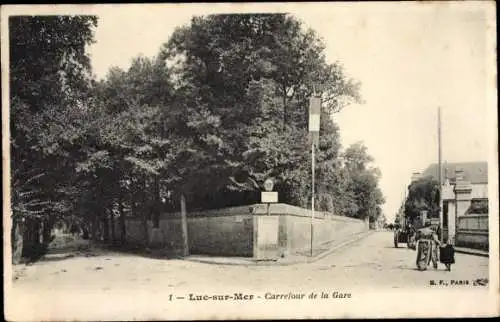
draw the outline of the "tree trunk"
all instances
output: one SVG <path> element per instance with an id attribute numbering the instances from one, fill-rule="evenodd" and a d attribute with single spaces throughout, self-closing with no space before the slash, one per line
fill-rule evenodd
<path id="1" fill-rule="evenodd" d="M 99 234 L 101 215 L 101 209 L 100 207 L 103 203 L 101 198 L 102 196 L 102 192 L 100 191 L 96 191 L 94 197 L 96 202 L 94 206 L 92 207 L 91 220 L 91 245 L 98 241 L 99 241 L 100 237 Z"/>
<path id="2" fill-rule="evenodd" d="M 283 84 L 283 132 L 286 128 L 287 116 L 287 97 L 286 88 L 286 84 Z"/>
<path id="3" fill-rule="evenodd" d="M 121 243 L 124 244 L 126 243 L 126 226 L 125 213 L 123 207 L 123 197 L 121 193 L 120 192 L 119 208 L 120 216 L 119 221 L 120 219 L 120 233 Z"/>
<path id="4" fill-rule="evenodd" d="M 51 235 L 53 224 L 53 219 L 51 218 L 47 218 L 42 222 L 43 226 L 42 233 L 42 243 L 46 246 L 48 246 L 50 244 L 51 240 Z"/>
<path id="5" fill-rule="evenodd" d="M 146 248 L 150 247 L 149 246 L 149 242 L 148 221 L 148 216 L 146 188 L 146 178 L 143 179 L 142 200 L 142 208 L 141 206 L 142 214 L 142 221 L 144 233 L 144 243 Z"/>
<path id="6" fill-rule="evenodd" d="M 12 264 L 18 264 L 21 262 L 23 249 L 23 241 L 24 243 L 23 232 L 24 226 L 22 223 L 21 219 L 17 218 L 13 220 L 13 223 L 11 235 L 12 257 Z"/>
<path id="7" fill-rule="evenodd" d="M 34 244 L 33 223 L 33 219 L 29 218 L 26 218 L 24 224 L 24 229 L 22 230 L 23 238 L 23 246 L 22 255 L 20 255 L 24 258 L 28 258 L 30 256 L 30 252 L 33 248 Z"/>
<path id="8" fill-rule="evenodd" d="M 102 221 L 103 237 L 104 242 L 109 242 L 109 231 L 110 233 L 109 225 L 108 212 L 105 208 L 103 211 Z"/>
<path id="9" fill-rule="evenodd" d="M 184 193 L 181 193 L 180 201 L 181 205 L 181 220 L 182 240 L 183 243 L 182 248 L 182 256 L 188 256 L 189 254 L 188 233 L 187 224 L 186 203 L 185 197 Z"/>
<path id="10" fill-rule="evenodd" d="M 95 216 L 92 218 L 91 225 L 91 242 L 93 243 L 97 241 L 98 239 L 97 233 L 98 229 L 98 222 L 97 216 Z"/>
<path id="11" fill-rule="evenodd" d="M 23 238 L 23 242 L 22 244 L 23 248 L 21 256 L 30 260 L 34 260 L 38 258 L 41 254 L 40 253 L 41 250 L 40 245 L 40 228 L 39 219 L 35 218 L 26 218 L 24 225 L 24 229 L 22 230 Z"/>
<path id="12" fill-rule="evenodd" d="M 116 242 L 115 229 L 115 221 L 114 214 L 113 210 L 111 210 L 109 218 L 110 231 L 111 235 L 111 240 L 114 244 Z"/>
<path id="13" fill-rule="evenodd" d="M 38 218 L 34 220 L 33 235 L 34 233 L 33 238 L 35 246 L 38 247 L 41 243 L 41 219 L 38 219 Z"/>
<path id="14" fill-rule="evenodd" d="M 33 255 L 32 259 L 34 260 L 39 258 L 42 254 L 40 253 L 42 252 L 41 245 L 42 245 L 41 240 L 41 227 L 41 219 L 36 218 L 34 222 L 33 233 L 33 243 L 34 241 L 33 248 Z"/>
<path id="15" fill-rule="evenodd" d="M 136 201 L 137 196 L 134 193 L 131 198 L 131 208 L 133 216 L 133 217 L 137 218 L 139 217 L 139 213 L 138 208 Z"/>
<path id="16" fill-rule="evenodd" d="M 153 214 L 153 227 L 155 228 L 159 228 L 160 209 L 161 205 L 160 194 L 160 187 L 159 178 L 156 176 L 154 179 L 154 193 L 155 199 L 154 197 L 153 211 L 152 216 Z"/>

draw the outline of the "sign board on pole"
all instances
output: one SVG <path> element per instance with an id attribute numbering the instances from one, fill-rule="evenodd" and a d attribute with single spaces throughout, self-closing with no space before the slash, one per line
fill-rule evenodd
<path id="1" fill-rule="evenodd" d="M 312 142 L 317 146 L 319 142 L 320 121 L 321 109 L 321 98 L 315 97 L 311 97 L 309 104 L 309 128 L 310 138 Z"/>
<path id="2" fill-rule="evenodd" d="M 310 114 L 309 117 L 309 131 L 312 132 L 319 132 L 320 128 L 320 114 Z"/>
<path id="3" fill-rule="evenodd" d="M 278 193 L 275 191 L 264 191 L 266 192 L 261 192 L 261 202 L 264 203 L 277 203 L 278 201 Z"/>

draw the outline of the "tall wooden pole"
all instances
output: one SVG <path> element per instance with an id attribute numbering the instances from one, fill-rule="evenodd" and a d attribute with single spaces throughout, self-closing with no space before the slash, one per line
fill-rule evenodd
<path id="1" fill-rule="evenodd" d="M 442 155 L 441 132 L 441 107 L 438 107 L 438 174 L 439 180 L 438 178 L 439 184 L 439 221 L 440 237 L 440 241 L 443 242 L 444 233 L 443 232 L 443 218 L 442 195 L 441 197 L 442 191 Z"/>
<path id="2" fill-rule="evenodd" d="M 310 252 L 311 258 L 313 255 L 313 241 L 314 231 L 313 227 L 314 225 L 315 203 L 315 148 L 314 141 L 313 141 L 311 149 L 312 149 L 312 170 L 311 168 L 312 176 L 312 192 L 311 209 L 311 213 L 310 234 Z"/>
<path id="3" fill-rule="evenodd" d="M 313 85 L 313 95 L 310 99 L 309 106 L 309 131 L 311 139 L 311 152 L 312 160 L 311 164 L 312 182 L 311 211 L 310 234 L 310 255 L 313 256 L 313 244 L 314 232 L 313 225 L 315 209 L 315 149 L 319 142 L 320 123 L 321 111 L 321 98 L 317 96 Z"/>

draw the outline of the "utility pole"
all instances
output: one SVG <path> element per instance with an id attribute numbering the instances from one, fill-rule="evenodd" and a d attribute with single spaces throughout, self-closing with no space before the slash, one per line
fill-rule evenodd
<path id="1" fill-rule="evenodd" d="M 310 252 L 311 258 L 313 255 L 313 243 L 314 229 L 314 225 L 313 220 L 314 222 L 315 206 L 315 155 L 315 147 L 314 140 L 311 147 L 312 153 L 312 183 L 312 198 L 311 203 L 312 207 L 311 212 L 311 221 L 310 232 L 311 236 L 310 241 Z"/>
<path id="2" fill-rule="evenodd" d="M 441 193 L 442 195 L 442 160 L 441 137 L 441 107 L 438 107 L 438 160 L 439 192 L 439 219 L 440 241 L 443 242 L 444 233 L 443 232 L 443 215 L 442 198 Z"/>
<path id="3" fill-rule="evenodd" d="M 313 95 L 310 99 L 309 110 L 309 132 L 311 140 L 311 152 L 312 160 L 311 165 L 312 183 L 311 210 L 310 233 L 310 256 L 313 257 L 314 222 L 315 206 L 315 150 L 319 143 L 320 120 L 321 110 L 321 98 L 316 96 L 316 92 L 314 91 Z"/>

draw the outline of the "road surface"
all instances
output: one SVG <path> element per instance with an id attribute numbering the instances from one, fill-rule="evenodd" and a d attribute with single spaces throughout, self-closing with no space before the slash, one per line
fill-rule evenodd
<path id="1" fill-rule="evenodd" d="M 238 302 L 251 301 L 253 305 L 273 305 L 268 302 L 278 303 L 287 297 L 306 296 L 313 290 L 329 291 L 329 296 L 346 297 L 354 294 L 358 296 L 351 301 L 319 302 L 313 308 L 306 305 L 307 301 L 294 300 L 291 306 L 272 306 L 267 317 L 282 317 L 302 309 L 317 317 L 322 311 L 328 317 L 343 310 L 362 312 L 360 305 L 372 313 L 380 309 L 380 304 L 371 297 L 368 301 L 358 299 L 362 292 L 371 291 L 380 296 L 378 300 L 391 305 L 400 301 L 410 305 L 415 293 L 429 288 L 473 290 L 487 297 L 487 287 L 470 285 L 477 278 L 488 278 L 488 258 L 456 253 L 456 264 L 451 272 L 445 271 L 442 263 L 437 271 L 432 269 L 422 272 L 415 270 L 416 252 L 405 247 L 393 248 L 392 232 L 375 232 L 363 239 L 338 252 L 312 263 L 287 266 L 244 266 L 211 264 L 182 260 L 163 260 L 125 254 L 108 254 L 92 257 L 82 257 L 53 261 L 44 261 L 28 266 L 15 266 L 17 277 L 9 299 L 34 309 L 28 311 L 23 307 L 18 308 L 15 314 L 32 314 L 27 316 L 21 316 L 23 320 L 55 319 L 62 320 L 86 318 L 90 319 L 121 320 L 137 316 L 138 312 L 151 314 L 137 319 L 187 317 L 194 318 L 192 314 L 217 308 L 223 301 L 217 299 L 240 293 Z M 483 301 L 474 294 L 453 299 L 455 304 L 462 300 L 465 304 L 442 306 L 425 298 L 421 305 L 438 305 L 431 310 L 451 307 L 459 314 L 458 308 L 471 309 L 465 306 L 474 300 Z M 217 309 L 218 314 L 227 313 L 227 318 L 238 317 L 242 308 L 234 305 Z M 391 299 L 382 292 L 407 291 L 409 299 L 404 300 L 397 295 Z M 389 311 L 394 314 L 398 308 L 405 314 L 414 314 L 415 306 L 405 308 L 399 304 L 396 308 Z M 172 306 L 171 303 L 184 303 L 183 306 Z M 217 297 L 203 300 L 206 295 Z M 438 285 L 430 286 L 432 279 Z M 255 315 L 259 309 L 250 309 Z M 270 308 L 263 306 L 262 310 Z"/>
<path id="2" fill-rule="evenodd" d="M 219 283 L 240 287 L 254 286 L 264 283 L 269 287 L 286 285 L 292 288 L 306 284 L 311 287 L 329 285 L 347 287 L 368 286 L 392 288 L 421 287 L 429 287 L 430 281 L 448 280 L 463 281 L 481 278 L 488 278 L 488 258 L 463 254 L 456 254 L 456 263 L 450 272 L 444 271 L 444 265 L 440 264 L 437 271 L 431 268 L 423 272 L 417 271 L 415 264 L 416 251 L 404 247 L 394 248 L 391 232 L 376 232 L 338 252 L 312 263 L 287 266 L 251 266 L 223 265 L 202 263 L 180 260 L 165 260 L 122 254 L 111 254 L 94 257 L 71 258 L 58 261 L 47 261 L 15 269 L 21 274 L 14 285 L 42 288 L 69 288 L 73 287 L 109 289 L 121 287 L 130 287 L 163 288 L 178 285 L 210 286 Z"/>

